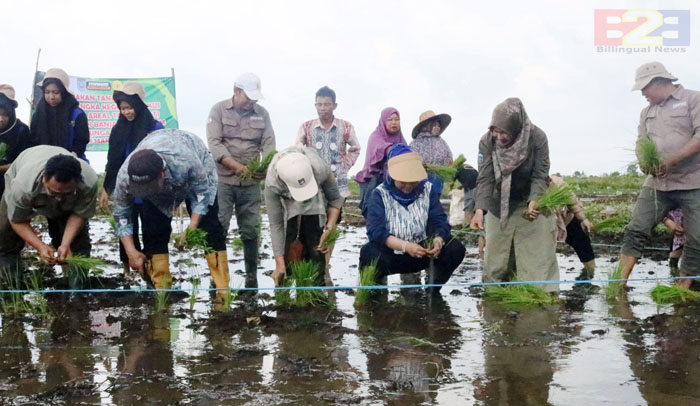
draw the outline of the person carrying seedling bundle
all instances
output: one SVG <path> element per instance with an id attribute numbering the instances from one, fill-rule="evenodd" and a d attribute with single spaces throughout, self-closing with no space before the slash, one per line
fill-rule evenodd
<path id="1" fill-rule="evenodd" d="M 267 173 L 264 190 L 267 213 L 269 221 L 273 254 L 275 261 L 275 269 L 271 275 L 277 286 L 281 285 L 290 263 L 302 260 L 311 260 L 319 265 L 316 284 L 320 286 L 324 284 L 325 253 L 330 249 L 323 243 L 336 225 L 344 199 L 339 191 L 337 183 L 328 164 L 311 148 L 293 146 L 279 152 L 272 161 Z"/>
<path id="2" fill-rule="evenodd" d="M 561 207 L 556 209 L 557 221 L 557 241 L 563 241 L 572 247 L 583 265 L 583 269 L 576 280 L 591 280 L 594 276 L 596 267 L 595 260 L 595 256 L 589 236 L 593 228 L 592 224 L 585 215 L 581 201 L 575 197 L 575 204 Z M 559 186 L 567 185 L 564 179 L 555 175 L 550 175 L 550 185 Z"/>
<path id="3" fill-rule="evenodd" d="M 205 231 L 207 244 L 213 251 L 205 254 L 212 278 L 217 289 L 217 298 L 222 299 L 226 296 L 229 285 L 229 277 L 224 230 L 218 218 L 217 187 L 217 176 L 213 158 L 200 138 L 189 132 L 173 129 L 165 129 L 153 132 L 141 141 L 119 170 L 113 195 L 114 199 L 113 217 L 116 223 L 116 234 L 123 244 L 131 267 L 149 279 L 157 289 L 171 288 L 172 278 L 169 269 L 168 245 L 172 230 L 171 225 L 172 211 L 184 201 L 190 216 L 189 230 L 200 228 Z M 143 234 L 143 250 L 138 250 L 134 243 L 132 222 L 135 197 L 143 200 L 140 208 Z M 187 229 L 178 238 L 179 242 L 185 240 Z"/>
<path id="4" fill-rule="evenodd" d="M 484 282 L 508 281 L 513 275 L 522 281 L 541 280 L 559 281 L 559 272 L 556 257 L 556 216 L 538 211 L 537 201 L 547 188 L 547 181 L 550 164 L 547 138 L 545 133 L 531 122 L 520 99 L 508 98 L 494 108 L 488 132 L 480 139 L 478 160 L 479 164 L 476 197 L 476 209 L 470 225 L 474 229 L 485 230 L 486 243 L 483 276 Z M 542 286 L 547 292 L 558 292 L 558 284 L 549 284 Z M 515 276 L 508 264 L 513 255 L 517 270 Z"/>
<path id="5" fill-rule="evenodd" d="M 436 115 L 431 109 L 422 113 L 419 117 L 419 121 L 412 131 L 412 136 L 413 140 L 410 145 L 411 149 L 420 155 L 421 161 L 425 164 L 445 166 L 451 165 L 453 161 L 453 155 L 447 143 L 441 136 L 451 121 L 451 117 L 447 114 L 442 114 Z M 438 174 L 428 172 L 428 179 L 432 184 L 432 193 L 436 194 L 440 197 L 443 187 L 443 180 Z"/>
<path id="6" fill-rule="evenodd" d="M 648 176 L 637 199 L 631 220 L 626 229 L 620 256 L 620 269 L 622 278 L 628 279 L 653 229 L 667 214 L 670 209 L 680 208 L 684 215 L 684 229 L 686 240 L 680 265 L 680 276 L 700 276 L 700 153 L 700 92 L 686 89 L 681 84 L 673 85 L 677 79 L 660 62 L 651 62 L 638 67 L 632 91 L 640 90 L 650 104 L 641 111 L 637 142 L 639 146 L 653 141 L 651 152 L 647 147 L 643 153 L 638 147 L 637 153 L 641 168 Z M 689 288 L 693 279 L 683 279 L 678 282 L 682 287 Z M 647 166 L 650 151 L 657 163 Z"/>
<path id="7" fill-rule="evenodd" d="M 243 245 L 245 273 L 245 287 L 257 288 L 258 241 L 260 232 L 258 223 L 261 198 L 260 182 L 265 178 L 265 171 L 250 173 L 245 165 L 256 159 L 265 160 L 275 149 L 275 137 L 269 114 L 258 102 L 262 97 L 260 78 L 252 73 L 244 73 L 235 80 L 233 97 L 217 103 L 211 109 L 206 127 L 208 144 L 216 163 L 218 178 L 219 219 L 227 234 L 234 208 L 239 232 Z"/>
<path id="8" fill-rule="evenodd" d="M 29 127 L 16 117 L 15 111 L 18 105 L 15 99 L 15 90 L 11 85 L 5 84 L 0 84 L 0 197 L 5 189 L 4 175 L 9 168 L 10 164 L 16 159 L 19 154 L 29 147 L 34 146 L 30 134 Z"/>
<path id="9" fill-rule="evenodd" d="M 6 188 L 0 203 L 0 257 L 2 266 L 11 271 L 20 270 L 20 253 L 26 243 L 38 251 L 41 261 L 50 264 L 60 264 L 66 258 L 76 254 L 89 256 L 91 248 L 87 222 L 95 213 L 97 193 L 97 176 L 93 169 L 84 161 L 77 159 L 68 151 L 61 147 L 49 146 L 36 146 L 26 150 L 19 155 L 4 175 Z M 31 225 L 31 220 L 37 215 L 43 215 L 49 220 L 53 220 L 57 227 L 49 227 L 50 245 L 44 243 Z"/>
<path id="10" fill-rule="evenodd" d="M 145 92 L 141 84 L 134 82 L 126 82 L 121 89 L 113 91 L 113 98 L 120 112 L 118 121 L 111 130 L 103 188 L 98 199 L 99 206 L 103 210 L 108 210 L 109 204 L 109 197 L 115 188 L 117 173 L 128 155 L 134 150 L 140 141 L 153 131 L 164 128 L 162 124 L 154 118 L 145 103 Z M 142 215 L 140 211 L 142 200 L 135 197 L 132 209 L 133 240 L 136 248 L 140 250 L 139 229 L 139 217 Z M 123 264 L 124 274 L 128 276 L 130 268 L 128 257 L 121 242 L 119 242 L 120 258 Z"/>
<path id="11" fill-rule="evenodd" d="M 367 225 L 367 233 L 370 241 L 361 248 L 359 264 L 360 270 L 377 260 L 377 282 L 389 274 L 402 273 L 415 273 L 429 268 L 428 284 L 445 284 L 465 257 L 465 248 L 459 241 L 451 236 L 449 223 L 440 203 L 439 196 L 431 192 L 433 185 L 428 179 L 419 155 L 404 144 L 396 144 L 388 150 L 388 171 L 382 184 L 373 191 L 368 204 Z M 441 287 L 428 287 L 430 293 L 438 293 Z"/>
<path id="12" fill-rule="evenodd" d="M 315 149 L 318 154 L 329 166 L 337 182 L 341 196 L 345 199 L 350 195 L 348 184 L 348 171 L 355 163 L 360 154 L 361 148 L 353 126 L 350 122 L 335 117 L 334 112 L 337 107 L 335 91 L 326 86 L 317 91 L 315 97 L 315 106 L 319 118 L 304 122 L 299 128 L 296 139 L 296 145 Z M 326 283 L 331 285 L 328 262 L 332 254 L 333 246 L 326 252 Z"/>

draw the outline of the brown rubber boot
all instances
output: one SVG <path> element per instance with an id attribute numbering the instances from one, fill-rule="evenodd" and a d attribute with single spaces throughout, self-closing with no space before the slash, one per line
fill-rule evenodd
<path id="1" fill-rule="evenodd" d="M 216 294 L 217 298 L 221 299 L 225 298 L 228 293 L 227 289 L 229 288 L 229 272 L 227 258 L 227 252 L 224 250 L 210 253 L 205 256 L 208 264 L 211 276 L 217 289 Z"/>
<path id="2" fill-rule="evenodd" d="M 156 254 L 151 257 L 150 262 L 150 266 L 147 266 L 146 270 L 153 284 L 156 289 L 170 289 L 172 285 L 172 277 L 169 270 L 169 254 Z"/>

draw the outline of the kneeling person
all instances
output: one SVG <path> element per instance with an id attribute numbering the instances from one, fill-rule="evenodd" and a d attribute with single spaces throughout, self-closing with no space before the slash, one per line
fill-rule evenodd
<path id="1" fill-rule="evenodd" d="M 114 195 L 115 204 L 113 214 L 117 227 L 116 233 L 124 246 L 131 267 L 141 273 L 145 272 L 157 289 L 171 288 L 172 279 L 169 269 L 168 245 L 172 230 L 171 223 L 173 210 L 185 201 L 190 218 L 189 229 L 199 228 L 207 232 L 207 245 L 215 251 L 205 255 L 219 296 L 223 297 L 228 286 L 229 278 L 224 231 L 218 219 L 217 188 L 217 177 L 214 160 L 204 144 L 196 135 L 182 130 L 166 129 L 153 132 L 141 141 L 119 170 Z M 132 213 L 135 198 L 141 199 L 143 242 L 143 251 L 136 250 L 133 238 Z M 147 258 L 151 265 L 145 266 Z"/>
<path id="2" fill-rule="evenodd" d="M 390 148 L 388 154 L 388 172 L 382 184 L 373 191 L 368 203 L 367 220 L 367 233 L 370 241 L 360 249 L 360 269 L 377 260 L 377 281 L 392 273 L 410 273 L 419 272 L 430 267 L 431 257 L 434 262 L 434 267 L 429 274 L 429 284 L 445 284 L 465 257 L 465 247 L 457 240 L 452 238 L 447 217 L 442 208 L 438 194 L 430 194 L 433 186 L 427 179 L 427 175 L 419 156 L 404 144 L 397 144 Z M 425 248 L 421 244 L 429 235 L 435 235 L 431 247 Z M 429 287 L 430 293 L 438 293 L 441 287 Z"/>
<path id="3" fill-rule="evenodd" d="M 324 285 L 325 254 L 330 250 L 322 246 L 329 232 L 336 224 L 344 199 L 339 191 L 338 186 L 329 166 L 313 149 L 294 146 L 281 151 L 273 159 L 267 172 L 264 195 L 270 226 L 272 248 L 275 259 L 275 270 L 271 276 L 278 286 L 286 273 L 286 267 L 292 262 L 304 259 L 319 263 L 317 285 Z M 298 244 L 294 241 L 299 241 L 303 249 L 298 253 Z"/>
<path id="4" fill-rule="evenodd" d="M 97 176 L 93 169 L 85 162 L 77 159 L 66 149 L 59 147 L 42 145 L 27 149 L 19 155 L 5 174 L 5 192 L 0 203 L 0 253 L 4 267 L 19 268 L 19 255 L 26 243 L 37 250 L 42 261 L 50 264 L 59 263 L 74 253 L 89 256 L 91 247 L 87 222 L 95 213 L 97 190 Z M 33 228 L 30 222 L 35 215 L 42 215 L 52 221 L 49 230 L 51 245 L 44 243 Z"/>

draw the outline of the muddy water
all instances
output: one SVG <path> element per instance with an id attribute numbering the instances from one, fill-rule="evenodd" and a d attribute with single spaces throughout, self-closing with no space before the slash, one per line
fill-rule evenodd
<path id="1" fill-rule="evenodd" d="M 48 295 L 55 318 L 47 321 L 31 316 L 16 318 L 3 317 L 0 333 L 0 404 L 17 405 L 64 404 L 105 404 L 132 405 L 155 404 L 230 405 L 307 404 L 420 405 L 424 404 L 537 405 L 609 404 L 614 405 L 700 405 L 700 306 L 655 306 L 648 295 L 655 283 L 636 283 L 623 299 L 611 305 L 598 287 L 562 285 L 561 304 L 549 307 L 509 308 L 483 300 L 478 289 L 444 287 L 442 299 L 432 300 L 415 291 L 391 291 L 379 306 L 355 311 L 351 292 L 337 291 L 335 310 L 276 310 L 268 293 L 261 293 L 255 301 L 237 300 L 231 313 L 212 312 L 210 294 L 199 290 L 192 308 L 188 299 L 177 300 L 166 311 L 156 312 L 150 294 Z M 330 272 L 337 285 L 352 285 L 356 283 L 357 254 L 364 239 L 363 229 L 349 228 L 337 245 Z M 140 285 L 119 279 L 118 255 L 106 222 L 95 222 L 91 231 L 99 237 L 92 252 L 114 262 L 102 283 L 106 286 Z M 182 288 L 191 288 L 190 277 L 200 277 L 202 290 L 210 286 L 203 257 L 184 252 L 171 257 L 173 272 Z M 451 283 L 478 281 L 481 275 L 473 246 Z M 636 269 L 635 276 L 667 276 L 666 264 L 647 260 Z M 230 249 L 232 286 L 243 285 L 241 252 Z M 573 279 L 579 271 L 577 259 L 559 256 L 562 278 Z M 263 272 L 272 268 L 272 258 L 265 257 L 258 272 L 261 287 L 273 286 Z M 599 275 L 612 266 L 605 256 L 599 259 Z M 398 283 L 398 277 L 390 277 L 389 283 Z"/>

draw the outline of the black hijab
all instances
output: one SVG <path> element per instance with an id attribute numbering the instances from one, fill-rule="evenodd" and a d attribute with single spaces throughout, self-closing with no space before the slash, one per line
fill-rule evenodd
<path id="1" fill-rule="evenodd" d="M 66 131 L 71 120 L 71 114 L 74 108 L 80 105 L 73 95 L 69 93 L 58 79 L 52 78 L 44 79 L 42 89 L 52 83 L 57 85 L 61 92 L 62 101 L 58 106 L 52 107 L 48 104 L 43 96 L 39 102 L 31 121 L 31 128 L 32 136 L 38 141 L 40 145 L 52 145 L 66 148 L 71 150 L 72 146 L 66 146 Z"/>

